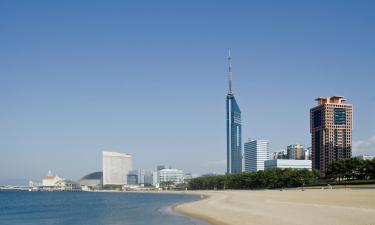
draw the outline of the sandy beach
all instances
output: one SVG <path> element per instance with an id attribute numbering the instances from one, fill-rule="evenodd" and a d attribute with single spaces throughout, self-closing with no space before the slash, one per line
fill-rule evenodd
<path id="1" fill-rule="evenodd" d="M 309 189 L 304 191 L 298 190 L 286 190 L 282 191 L 276 190 L 248 191 L 192 191 L 192 193 L 208 196 L 205 199 L 176 206 L 174 209 L 177 212 L 204 220 L 214 225 L 375 225 L 375 189 L 339 189 L 333 190 Z"/>

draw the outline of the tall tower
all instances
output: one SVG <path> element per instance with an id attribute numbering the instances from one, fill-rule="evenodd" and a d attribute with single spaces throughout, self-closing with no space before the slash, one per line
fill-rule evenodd
<path id="1" fill-rule="evenodd" d="M 312 165 L 314 169 L 320 170 L 321 174 L 324 175 L 327 171 L 329 165 L 333 160 L 346 159 L 351 157 L 352 143 L 352 110 L 353 106 L 350 104 L 346 104 L 343 96 L 333 96 L 328 98 L 324 97 L 317 98 L 318 106 L 314 107 L 310 110 L 310 127 L 312 146 Z"/>
<path id="2" fill-rule="evenodd" d="M 226 99 L 226 125 L 227 133 L 227 173 L 237 173 L 242 172 L 242 152 L 241 148 L 242 142 L 241 137 L 242 139 L 241 122 L 241 113 L 240 109 L 232 92 L 232 74 L 231 55 L 229 49 L 228 60 L 228 93 Z"/>

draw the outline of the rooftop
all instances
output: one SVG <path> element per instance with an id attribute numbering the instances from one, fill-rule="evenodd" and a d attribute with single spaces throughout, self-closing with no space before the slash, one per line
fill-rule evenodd
<path id="1" fill-rule="evenodd" d="M 117 152 L 108 151 L 104 151 L 102 152 L 103 156 L 121 157 L 125 157 L 130 158 L 131 156 L 130 154 Z"/>
<path id="2" fill-rule="evenodd" d="M 333 96 L 329 97 L 319 97 L 315 99 L 318 103 L 318 105 L 327 104 L 342 104 L 347 100 L 343 97 L 345 96 Z"/>

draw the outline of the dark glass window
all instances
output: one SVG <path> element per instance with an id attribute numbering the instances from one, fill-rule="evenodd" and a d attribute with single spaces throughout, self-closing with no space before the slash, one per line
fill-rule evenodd
<path id="1" fill-rule="evenodd" d="M 335 108 L 334 111 L 334 121 L 335 125 L 345 125 L 346 123 L 346 110 L 343 108 Z"/>
<path id="2" fill-rule="evenodd" d="M 320 149 L 321 145 L 321 135 L 320 131 L 316 131 L 315 134 L 315 141 L 314 146 L 315 144 L 315 150 L 314 154 L 315 158 L 315 166 L 314 164 L 315 169 L 320 169 L 320 157 L 321 147 Z"/>
<path id="3" fill-rule="evenodd" d="M 314 111 L 313 116 L 313 123 L 314 127 L 316 127 L 321 126 L 322 122 L 322 114 L 321 110 L 317 110 L 319 111 Z"/>

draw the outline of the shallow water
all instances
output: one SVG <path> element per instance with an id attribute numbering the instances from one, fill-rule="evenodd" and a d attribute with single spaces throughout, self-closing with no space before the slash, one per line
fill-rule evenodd
<path id="1" fill-rule="evenodd" d="M 180 225 L 205 224 L 205 223 L 183 216 L 171 212 L 170 206 L 177 203 L 197 200 L 200 196 L 168 194 L 136 193 L 105 193 L 83 192 L 0 192 L 0 224 L 4 225 L 93 225 L 164 225 L 168 224 L 175 225 Z"/>

